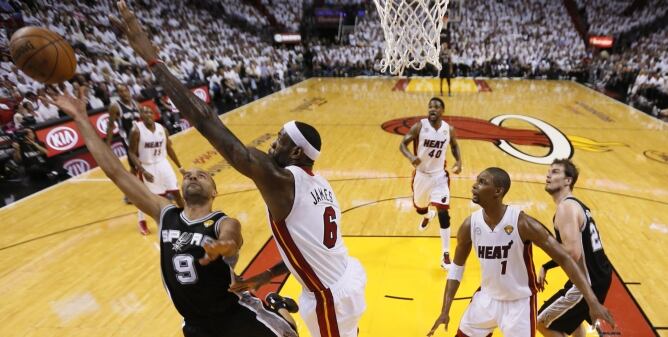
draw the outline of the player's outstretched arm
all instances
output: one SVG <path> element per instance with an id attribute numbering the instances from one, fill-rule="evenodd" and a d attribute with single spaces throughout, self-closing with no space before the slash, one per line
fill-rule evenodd
<path id="1" fill-rule="evenodd" d="M 86 146 L 100 167 L 104 172 L 126 195 L 140 210 L 159 221 L 161 209 L 169 203 L 166 199 L 162 198 L 151 193 L 144 184 L 126 170 L 118 159 L 98 135 L 89 121 L 86 110 L 86 101 L 67 95 L 55 96 L 54 103 L 74 120 L 85 141 Z M 83 94 L 78 97 L 87 97 L 87 95 Z M 83 93 L 84 91 L 85 87 L 81 87 Z"/>
<path id="2" fill-rule="evenodd" d="M 408 149 L 408 145 L 412 142 L 417 142 L 419 138 L 419 133 L 421 128 L 421 124 L 419 123 L 414 124 L 408 132 L 403 138 L 400 145 L 400 150 L 403 155 L 408 159 L 415 168 L 420 164 L 420 159 L 415 155 Z"/>
<path id="3" fill-rule="evenodd" d="M 524 241 L 529 240 L 546 252 L 552 259 L 560 265 L 569 278 L 582 293 L 590 309 L 590 315 L 593 322 L 599 319 L 605 320 L 614 327 L 615 325 L 613 318 L 606 308 L 601 305 L 596 297 L 585 276 L 572 258 L 555 238 L 549 232 L 542 223 L 522 212 L 519 218 L 518 225 L 521 238 Z"/>
<path id="4" fill-rule="evenodd" d="M 199 260 L 200 264 L 206 265 L 222 256 L 225 257 L 229 257 L 237 255 L 243 243 L 243 239 L 241 233 L 241 227 L 240 223 L 236 218 L 226 217 L 217 224 L 217 228 L 218 236 L 216 241 L 210 243 L 206 243 L 203 247 L 206 253 L 204 257 Z"/>
<path id="5" fill-rule="evenodd" d="M 171 160 L 177 165 L 178 169 L 181 174 L 185 174 L 185 170 L 182 166 L 180 162 L 176 153 L 173 148 L 169 133 L 166 128 L 162 128 L 166 134 L 166 147 L 167 153 Z"/>
<path id="6" fill-rule="evenodd" d="M 463 274 L 464 266 L 472 248 L 472 243 L 470 231 L 470 215 L 460 227 L 457 234 L 457 245 L 453 262 L 448 273 L 448 277 L 445 290 L 444 290 L 442 310 L 427 336 L 431 336 L 442 323 L 446 331 L 448 327 L 450 318 L 449 316 L 449 312 L 457 291 L 460 285 Z"/>
<path id="7" fill-rule="evenodd" d="M 273 188 L 287 189 L 292 188 L 292 175 L 277 166 L 266 153 L 253 148 L 247 148 L 222 122 L 211 108 L 204 102 L 197 97 L 170 72 L 166 65 L 159 61 L 157 49 L 152 43 L 144 29 L 133 12 L 129 10 L 124 0 L 120 0 L 118 6 L 122 20 L 111 17 L 111 21 L 125 34 L 131 46 L 138 55 L 147 62 L 156 78 L 177 108 L 235 169 L 256 182 L 261 191 Z M 274 211 L 269 200 L 270 211 Z"/>
<path id="8" fill-rule="evenodd" d="M 240 292 L 252 289 L 256 290 L 265 284 L 269 283 L 271 279 L 277 276 L 288 273 L 289 271 L 285 263 L 282 261 L 275 265 L 265 271 L 261 273 L 246 279 L 239 277 L 236 278 L 235 282 L 232 283 L 229 290 L 233 292 Z"/>

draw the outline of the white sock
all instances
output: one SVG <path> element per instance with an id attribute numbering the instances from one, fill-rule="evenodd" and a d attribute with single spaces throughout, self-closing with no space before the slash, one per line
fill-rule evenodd
<path id="1" fill-rule="evenodd" d="M 444 253 L 448 252 L 449 254 L 450 240 L 450 236 L 451 230 L 450 228 L 444 229 L 440 228 L 440 235 L 442 243 L 442 252 Z"/>
<path id="2" fill-rule="evenodd" d="M 142 211 L 138 210 L 138 215 L 137 213 L 138 218 L 138 222 L 146 221 L 145 220 L 145 219 L 144 215 Z"/>

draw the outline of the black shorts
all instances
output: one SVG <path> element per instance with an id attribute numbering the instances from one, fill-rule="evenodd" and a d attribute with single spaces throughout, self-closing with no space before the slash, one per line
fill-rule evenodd
<path id="1" fill-rule="evenodd" d="M 232 307 L 219 317 L 212 318 L 207 320 L 193 320 L 185 319 L 183 327 L 183 333 L 185 337 L 275 337 L 279 336 L 296 337 L 297 334 L 284 318 L 265 308 L 260 300 L 244 292 L 238 304 Z"/>
<path id="2" fill-rule="evenodd" d="M 585 320 L 590 324 L 592 323 L 589 314 L 589 308 L 581 292 L 569 280 L 566 285 L 543 304 L 539 310 L 538 315 L 538 321 L 550 329 L 571 335 L 580 325 Z M 592 286 L 592 288 L 599 302 L 603 303 L 609 289 L 611 280 L 606 283 Z"/>
<path id="3" fill-rule="evenodd" d="M 256 315 L 245 307 L 240 307 L 236 310 L 231 310 L 229 314 L 216 321 L 206 321 L 190 322 L 186 320 L 183 327 L 183 332 L 185 337 L 231 337 L 235 336 L 262 337 L 274 337 L 278 336 L 274 333 L 262 323 L 256 319 Z"/>

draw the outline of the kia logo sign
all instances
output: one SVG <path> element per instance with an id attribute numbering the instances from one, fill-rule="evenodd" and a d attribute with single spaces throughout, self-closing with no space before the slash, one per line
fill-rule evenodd
<path id="1" fill-rule="evenodd" d="M 73 177 L 81 174 L 89 170 L 90 170 L 90 164 L 86 161 L 82 159 L 73 159 L 64 163 L 63 168 L 67 170 L 69 175 Z"/>
<path id="2" fill-rule="evenodd" d="M 96 124 L 97 129 L 100 133 L 105 134 L 107 133 L 107 128 L 109 121 L 109 116 L 108 112 L 103 114 L 98 117 Z M 118 126 L 116 122 L 114 122 L 114 128 L 113 132 L 114 134 L 118 133 Z"/>
<path id="3" fill-rule="evenodd" d="M 207 93 L 204 89 L 200 88 L 197 88 L 193 90 L 193 92 L 197 97 L 206 102 L 207 98 Z"/>
<path id="4" fill-rule="evenodd" d="M 69 127 L 65 126 L 61 126 L 50 130 L 46 136 L 46 142 L 49 147 L 55 150 L 60 151 L 65 151 L 71 149 L 75 147 L 78 141 L 78 136 L 77 132 L 73 129 Z"/>

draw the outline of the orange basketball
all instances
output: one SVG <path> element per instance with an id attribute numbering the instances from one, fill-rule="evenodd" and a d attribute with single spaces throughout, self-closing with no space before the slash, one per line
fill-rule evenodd
<path id="1" fill-rule="evenodd" d="M 30 77 L 37 81 L 47 84 L 59 83 L 70 79 L 75 74 L 76 68 L 76 59 L 72 48 L 66 40 L 58 34 L 44 28 L 31 26 L 27 26 L 20 29 L 12 35 L 9 46 L 11 56 L 15 65 Z"/>

